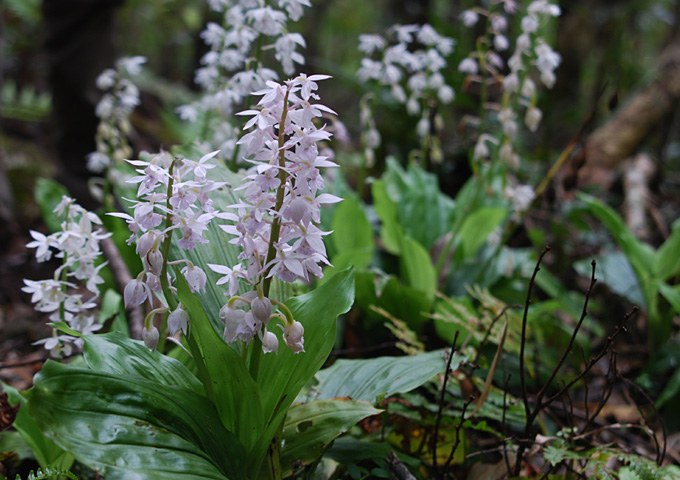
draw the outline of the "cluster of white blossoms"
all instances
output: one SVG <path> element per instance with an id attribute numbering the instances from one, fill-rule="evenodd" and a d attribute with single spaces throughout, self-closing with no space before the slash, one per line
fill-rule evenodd
<path id="1" fill-rule="evenodd" d="M 554 72 L 561 61 L 560 55 L 554 51 L 546 41 L 538 35 L 539 26 L 549 18 L 559 16 L 561 12 L 559 7 L 544 0 L 536 0 L 530 3 L 520 22 L 522 33 L 516 38 L 515 49 L 508 59 L 507 64 L 509 71 L 505 74 L 501 73 L 506 68 L 500 53 L 509 49 L 510 43 L 506 36 L 508 25 L 506 14 L 514 14 L 519 10 L 515 1 L 503 0 L 503 11 L 487 11 L 478 8 L 464 11 L 460 16 L 465 26 L 472 27 L 484 16 L 487 20 L 487 31 L 482 44 L 490 47 L 477 49 L 460 63 L 458 69 L 467 76 L 470 81 L 482 83 L 502 83 L 504 92 L 501 104 L 497 111 L 497 118 L 503 130 L 500 137 L 480 135 L 473 157 L 476 161 L 489 157 L 489 149 L 482 144 L 488 141 L 500 145 L 498 157 L 511 168 L 516 169 L 519 164 L 519 158 L 512 146 L 519 130 L 517 119 L 523 112 L 525 125 L 530 131 L 535 132 L 542 118 L 542 112 L 537 106 L 537 86 L 531 77 L 532 65 L 536 69 L 541 82 L 548 88 L 553 88 L 556 78 Z"/>
<path id="2" fill-rule="evenodd" d="M 278 0 L 269 2 L 262 0 L 209 0 L 210 9 L 223 14 L 224 22 L 222 26 L 211 21 L 200 35 L 211 50 L 201 58 L 202 67 L 196 70 L 195 82 L 207 92 L 195 103 L 179 107 L 177 111 L 184 120 L 195 121 L 200 112 L 211 112 L 220 117 L 219 122 L 211 125 L 215 132 L 211 144 L 220 150 L 223 158 L 231 158 L 235 150 L 239 131 L 224 121 L 254 92 L 264 88 L 267 81 L 278 80 L 278 75 L 275 70 L 264 67 L 260 61 L 263 50 L 273 49 L 275 58 L 286 75 L 294 75 L 296 66 L 306 63 L 304 57 L 297 49 L 306 46 L 304 38 L 298 33 L 288 32 L 288 21 L 298 21 L 302 16 L 304 6 L 311 6 L 309 0 Z"/>
<path id="3" fill-rule="evenodd" d="M 262 342 L 264 352 L 277 352 L 279 343 L 276 335 L 267 328 L 271 318 L 281 318 L 284 342 L 296 353 L 304 351 L 303 326 L 294 320 L 283 304 L 268 298 L 269 283 L 274 276 L 285 282 L 306 281 L 323 276 L 320 264 L 329 264 L 322 236 L 329 234 L 319 229 L 320 205 L 338 202 L 341 198 L 320 191 L 325 187 L 319 168 L 338 166 L 320 153 L 318 143 L 329 139 L 331 135 L 323 126 L 318 128 L 313 121 L 325 114 L 335 114 L 328 107 L 312 102 L 320 99 L 315 93 L 318 81 L 329 77 L 325 75 L 300 76 L 281 84 L 269 80 L 266 89 L 253 93 L 262 97 L 258 103 L 259 109 L 246 110 L 239 115 L 252 116 L 244 128 L 251 131 L 240 139 L 249 162 L 253 164 L 243 184 L 237 190 L 243 190 L 243 199 L 231 207 L 238 212 L 229 216 L 235 224 L 220 227 L 233 237 L 229 242 L 242 248 L 241 263 L 231 266 L 209 264 L 210 269 L 222 275 L 217 284 L 230 284 L 227 293 L 231 298 L 219 314 L 225 324 L 224 341 L 242 340 L 248 344 L 257 334 Z M 246 295 L 235 296 L 242 280 L 256 288 Z M 279 307 L 279 312 L 272 313 L 272 304 Z M 249 306 L 249 311 L 239 308 Z"/>
<path id="4" fill-rule="evenodd" d="M 127 140 L 127 136 L 131 129 L 129 118 L 135 107 L 140 104 L 139 91 L 130 78 L 140 74 L 142 66 L 146 61 L 145 57 L 136 56 L 123 58 L 117 61 L 115 69 L 107 69 L 99 75 L 96 81 L 97 87 L 105 93 L 97 105 L 95 113 L 100 119 L 96 136 L 96 142 L 97 150 L 87 155 L 87 168 L 94 173 L 101 173 L 105 171 L 115 162 L 121 162 L 133 154 Z"/>
<path id="5" fill-rule="evenodd" d="M 111 235 L 96 227 L 102 223 L 98 216 L 77 205 L 71 197 L 63 196 L 61 201 L 53 212 L 64 219 L 60 231 L 47 235 L 34 231 L 30 232 L 34 240 L 26 245 L 30 248 L 36 248 L 36 258 L 38 262 L 47 262 L 53 257 L 62 259 L 62 263 L 55 271 L 54 278 L 36 281 L 25 279 L 22 291 L 29 293 L 37 311 L 50 313 L 49 318 L 52 322 L 66 322 L 71 329 L 86 334 L 92 333 L 103 327 L 97 321 L 93 311 L 97 305 L 96 301 L 100 293 L 98 286 L 104 281 L 100 275 L 100 270 L 106 266 L 106 262 L 97 264 L 101 251 L 99 242 Z M 54 336 L 35 342 L 45 346 L 54 357 L 71 355 L 74 347 L 82 348 L 82 339 L 69 335 L 58 335 L 55 330 Z M 90 295 L 87 299 L 82 292 L 75 292 L 78 287 L 74 280 L 79 281 Z"/>
<path id="6" fill-rule="evenodd" d="M 413 116 L 422 115 L 417 127 L 417 134 L 422 138 L 430 133 L 430 110 L 432 102 L 437 100 L 443 104 L 449 104 L 455 97 L 455 90 L 446 83 L 442 71 L 447 65 L 446 59 L 453 51 L 455 43 L 453 39 L 440 35 L 430 24 L 418 25 L 396 25 L 388 28 L 387 37 L 376 34 L 364 34 L 359 37 L 359 50 L 366 54 L 357 73 L 359 80 L 363 82 L 374 81 L 389 87 L 391 96 L 398 102 L 405 105 L 408 113 Z M 368 143 L 375 144 L 379 136 L 376 131 L 367 133 Z"/>
<path id="7" fill-rule="evenodd" d="M 504 188 L 503 195 L 508 201 L 512 212 L 512 219 L 516 221 L 520 220 L 522 214 L 528 210 L 535 197 L 535 191 L 531 185 L 519 185 L 513 186 L 509 185 Z"/>
<path id="8" fill-rule="evenodd" d="M 215 166 L 208 162 L 219 152 L 215 151 L 205 155 L 198 161 L 172 157 L 166 153 L 155 155 L 149 161 L 139 160 L 126 160 L 136 168 L 139 175 L 128 180 L 128 183 L 138 184 L 137 201 L 133 201 L 133 215 L 117 212 L 108 214 L 125 219 L 132 233 L 129 244 L 136 240 L 136 250 L 143 262 L 143 269 L 136 278 L 131 280 L 124 289 L 124 302 L 126 306 L 142 305 L 146 302 L 152 303 L 152 294 L 170 294 L 165 288 L 173 280 L 167 271 L 167 265 L 183 265 L 181 272 L 193 293 L 204 289 L 207 277 L 200 267 L 185 259 L 168 262 L 169 243 L 174 235 L 178 246 L 185 250 L 192 250 L 199 244 L 208 242 L 204 235 L 211 220 L 220 216 L 208 194 L 212 191 L 223 186 L 225 182 L 216 182 L 206 178 L 208 171 Z M 150 315 L 145 323 L 144 340 L 152 349 L 160 334 L 150 321 Z M 169 321 L 171 335 L 181 329 L 186 330 L 186 321 L 179 326 Z M 183 310 L 176 312 L 172 319 L 179 317 L 186 318 Z M 161 313 L 157 310 L 152 313 Z"/>

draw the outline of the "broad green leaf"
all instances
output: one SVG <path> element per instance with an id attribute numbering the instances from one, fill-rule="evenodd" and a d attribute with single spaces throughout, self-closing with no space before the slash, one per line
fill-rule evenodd
<path id="1" fill-rule="evenodd" d="M 680 270 L 680 220 L 676 220 L 673 225 L 671 234 L 661 246 L 656 253 L 653 271 L 654 276 L 661 280 L 666 280 L 670 277 L 677 274 Z"/>
<path id="2" fill-rule="evenodd" d="M 474 255 L 482 244 L 486 243 L 488 237 L 493 231 L 504 220 L 508 213 L 506 208 L 502 207 L 490 207 L 481 207 L 469 214 L 465 219 L 456 234 L 458 238 L 458 248 L 456 251 L 456 258 L 461 260 Z"/>
<path id="3" fill-rule="evenodd" d="M 422 291 L 427 298 L 430 304 L 434 298 L 434 293 L 437 287 L 437 275 L 428 253 L 417 241 L 407 236 L 405 236 L 401 245 L 401 251 L 400 264 L 402 276 L 406 284 L 415 289 Z"/>
<path id="4" fill-rule="evenodd" d="M 386 192 L 396 205 L 398 220 L 405 234 L 414 239 L 428 250 L 432 247 L 435 241 L 450 231 L 454 208 L 454 201 L 440 192 L 437 176 L 425 171 L 417 165 L 411 165 L 405 172 L 395 159 L 387 158 L 387 168 L 382 178 L 385 183 Z"/>
<path id="5" fill-rule="evenodd" d="M 27 394 L 29 412 L 43 430 L 47 431 L 57 444 L 69 451 L 81 462 L 100 472 L 107 480 L 126 479 L 187 479 L 200 478 L 221 480 L 243 478 L 241 464 L 245 453 L 235 436 L 223 427 L 213 406 L 206 398 L 182 387 L 170 386 L 136 376 L 104 373 L 48 361 L 34 380 L 34 386 Z"/>
<path id="6" fill-rule="evenodd" d="M 349 269 L 336 275 L 326 283 L 308 294 L 290 299 L 286 303 L 296 320 L 304 325 L 305 353 L 294 354 L 281 340 L 278 355 L 272 353 L 264 355 L 261 360 L 257 382 L 262 392 L 263 411 L 267 429 L 258 442 L 258 455 L 264 456 L 270 442 L 282 424 L 287 410 L 303 387 L 310 381 L 326 360 L 335 342 L 337 317 L 350 309 L 354 300 L 354 269 Z"/>
<path id="7" fill-rule="evenodd" d="M 224 342 L 208 320 L 202 304 L 190 291 L 184 278 L 180 274 L 177 278 L 178 295 L 191 319 L 190 330 L 201 350 L 202 362 L 207 370 L 207 378 L 200 377 L 209 397 L 214 401 L 223 425 L 230 431 L 235 433 L 248 452 L 251 450 L 262 434 L 265 419 L 263 415 L 261 393 L 246 367 L 244 360 L 238 352 Z M 200 359 L 195 359 L 198 365 Z"/>
<path id="8" fill-rule="evenodd" d="M 168 386 L 180 386 L 201 395 L 205 394 L 202 383 L 187 368 L 178 361 L 154 351 L 150 351 L 141 341 L 132 340 L 117 332 L 98 335 L 88 335 L 84 337 L 84 358 L 87 365 L 91 370 L 120 376 L 133 375 Z"/>
<path id="9" fill-rule="evenodd" d="M 410 391 L 418 387 L 446 369 L 445 353 L 442 349 L 430 352 L 413 356 L 397 357 L 381 357 L 364 360 L 350 360 L 342 359 L 335 362 L 332 366 L 317 373 L 316 377 L 319 382 L 315 389 L 314 398 L 322 399 L 331 398 L 348 398 L 354 400 L 363 400 L 375 403 L 382 397 Z M 451 364 L 452 369 L 456 369 L 466 357 L 455 354 Z"/>
<path id="10" fill-rule="evenodd" d="M 281 457 L 281 461 L 284 472 L 289 471 L 294 461 L 299 461 L 305 464 L 309 464 L 319 458 L 334 439 L 361 420 L 369 416 L 379 414 L 382 410 L 375 409 L 369 402 L 327 399 L 292 406 L 289 410 L 285 421 L 282 438 L 284 442 Z"/>
<path id="11" fill-rule="evenodd" d="M 388 252 L 398 256 L 400 250 L 401 239 L 403 236 L 403 228 L 398 221 L 396 204 L 389 196 L 386 189 L 385 182 L 381 180 L 376 180 L 372 186 L 372 193 L 375 211 L 381 221 L 381 240 L 384 247 Z"/>
<path id="12" fill-rule="evenodd" d="M 655 255 L 651 247 L 641 242 L 634 237 L 621 218 L 613 209 L 591 196 L 582 193 L 576 194 L 588 207 L 591 213 L 601 221 L 610 233 L 621 249 L 627 256 L 641 284 L 647 282 L 648 278 L 651 274 L 655 259 Z"/>
<path id="13" fill-rule="evenodd" d="M 30 448 L 36 460 L 42 468 L 52 466 L 63 469 L 69 469 L 74 461 L 73 456 L 65 451 L 48 438 L 25 407 L 27 403 L 27 400 L 23 393 L 8 385 L 3 382 L 0 382 L 3 391 L 8 394 L 8 398 L 10 405 L 14 406 L 21 405 L 14 422 L 13 426 Z"/>
<path id="14" fill-rule="evenodd" d="M 347 198 L 337 206 L 333 215 L 332 226 L 333 234 L 330 238 L 334 245 L 337 252 L 341 252 L 356 249 L 368 249 L 372 251 L 374 246 L 372 226 L 368 220 L 364 211 L 358 201 L 353 198 Z"/>

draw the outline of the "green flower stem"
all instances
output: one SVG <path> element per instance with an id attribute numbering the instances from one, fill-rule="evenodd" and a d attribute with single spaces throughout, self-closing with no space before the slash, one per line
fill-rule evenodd
<path id="1" fill-rule="evenodd" d="M 169 176 L 167 192 L 166 206 L 169 212 L 166 217 L 166 237 L 164 241 L 162 253 L 163 260 L 160 278 L 163 293 L 169 308 L 173 311 L 177 306 L 177 302 L 170 290 L 167 278 L 168 261 L 173 232 L 172 228 L 173 214 L 172 215 L 173 210 L 170 201 L 172 196 L 173 178 L 173 171 L 177 159 L 175 158 L 171 164 L 169 170 Z"/>
<path id="2" fill-rule="evenodd" d="M 283 101 L 283 109 L 279 125 L 278 139 L 279 157 L 279 175 L 280 185 L 277 191 L 276 203 L 274 208 L 275 212 L 279 212 L 283 204 L 287 174 L 285 170 L 285 152 L 283 148 L 285 141 L 285 130 L 288 108 L 288 101 L 290 90 L 287 90 Z M 274 438 L 267 453 L 267 461 L 265 473 L 267 479 L 278 480 L 282 478 L 282 474 L 280 466 L 280 431 Z M 251 349 L 249 353 L 249 371 L 253 380 L 257 382 L 260 362 L 262 354 L 262 343 L 259 336 L 255 336 L 249 347 Z M 269 265 L 276 255 L 275 245 L 279 240 L 281 225 L 280 216 L 276 216 L 273 222 L 265 265 Z M 267 277 L 272 267 L 270 265 L 262 275 L 261 292 L 264 297 L 269 297 L 272 277 Z M 257 293 L 260 293 L 259 284 Z"/>
<path id="3" fill-rule="evenodd" d="M 278 145 L 279 151 L 279 175 L 280 185 L 277 191 L 276 203 L 274 208 L 275 212 L 279 212 L 283 204 L 287 174 L 284 169 L 285 165 L 285 152 L 283 149 L 285 142 L 285 126 L 287 117 L 289 92 L 287 89 L 283 102 L 283 109 L 279 125 Z M 249 363 L 249 371 L 253 379 L 257 382 L 260 360 L 262 353 L 262 342 L 257 335 L 250 344 Z M 276 257 L 276 250 L 275 245 L 279 240 L 281 225 L 280 216 L 275 216 L 272 226 L 269 244 L 265 265 L 269 264 Z M 262 293 L 264 297 L 268 297 L 271 285 L 271 277 L 267 277 L 272 267 L 270 266 L 262 275 Z"/>
<path id="4" fill-rule="evenodd" d="M 166 217 L 166 228 L 167 232 L 164 241 L 162 253 L 163 261 L 160 278 L 163 294 L 170 311 L 174 311 L 177 307 L 177 302 L 171 291 L 167 278 L 168 262 L 173 230 L 171 229 L 173 217 L 172 212 L 172 207 L 170 204 L 170 199 L 172 195 L 173 179 L 173 170 L 177 159 L 175 158 L 171 164 L 169 170 L 169 176 L 167 192 L 166 206 L 169 212 Z M 164 315 L 162 325 L 160 331 L 158 350 L 162 352 L 164 350 L 165 338 L 165 332 L 167 324 L 167 315 Z"/>
<path id="5" fill-rule="evenodd" d="M 292 313 L 288 307 L 282 302 L 280 302 L 274 299 L 270 299 L 272 303 L 273 304 L 277 306 L 283 313 L 285 317 L 285 321 L 290 325 L 292 325 L 294 321 L 294 318 Z"/>
<path id="6" fill-rule="evenodd" d="M 274 208 L 275 212 L 279 212 L 283 204 L 287 174 L 284 169 L 285 167 L 285 153 L 283 149 L 285 141 L 285 123 L 287 118 L 289 91 L 287 89 L 283 103 L 283 110 L 279 124 L 278 146 L 279 150 L 279 175 L 280 184 L 277 190 L 276 204 Z M 274 258 L 276 254 L 275 244 L 278 242 L 281 228 L 281 221 L 279 216 L 276 216 L 273 221 L 269 245 L 265 265 L 269 264 Z M 262 287 L 263 295 L 268 298 L 271 284 L 271 277 L 268 277 L 271 266 L 263 273 Z"/>
<path id="7" fill-rule="evenodd" d="M 168 262 L 173 230 L 171 229 L 173 217 L 170 202 L 172 196 L 173 178 L 173 171 L 177 159 L 174 159 L 169 169 L 169 178 L 167 192 L 166 206 L 169 212 L 166 217 L 166 228 L 167 232 L 162 251 L 163 263 L 160 277 L 162 290 L 170 311 L 174 311 L 178 305 L 177 301 L 170 288 L 167 278 Z M 193 335 L 187 335 L 186 338 L 193 358 L 199 373 L 199 378 L 204 379 L 203 384 L 206 389 L 206 393 L 211 401 L 215 403 L 214 394 L 210 380 L 210 376 L 204 361 L 202 351 Z M 165 340 L 164 334 L 167 324 L 167 316 L 165 314 L 159 340 L 159 351 L 163 351 Z"/>

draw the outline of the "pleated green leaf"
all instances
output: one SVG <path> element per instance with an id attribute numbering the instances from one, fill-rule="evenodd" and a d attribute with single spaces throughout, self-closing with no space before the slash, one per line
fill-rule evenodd
<path id="1" fill-rule="evenodd" d="M 166 385 L 132 374 L 126 375 L 98 372 L 49 361 L 34 379 L 34 388 L 27 393 L 29 413 L 54 442 L 71 453 L 81 462 L 100 472 L 108 480 L 126 479 L 154 480 L 160 478 L 173 480 L 243 478 L 241 467 L 244 450 L 234 435 L 224 428 L 215 409 L 207 398 L 183 387 Z"/>
<path id="2" fill-rule="evenodd" d="M 101 335 L 89 335 L 84 337 L 84 358 L 89 368 L 94 371 L 122 376 L 127 375 L 134 375 L 169 386 L 180 386 L 204 396 L 204 390 L 201 383 L 190 370 L 178 361 L 154 351 L 153 352 L 140 341 L 132 340 L 117 332 L 107 334 Z"/>
<path id="3" fill-rule="evenodd" d="M 350 360 L 342 359 L 335 362 L 332 366 L 317 373 L 316 377 L 319 382 L 315 389 L 314 398 L 322 399 L 331 398 L 348 398 L 352 400 L 361 400 L 377 403 L 381 398 L 398 393 L 404 393 L 414 389 L 426 382 L 436 375 L 443 372 L 446 367 L 444 350 L 438 350 L 418 355 L 399 357 L 381 357 L 365 360 Z M 455 370 L 466 357 L 455 354 L 450 367 Z"/>
<path id="4" fill-rule="evenodd" d="M 283 448 L 281 456 L 282 471 L 288 472 L 295 461 L 309 464 L 319 458 L 334 439 L 361 420 L 369 416 L 378 414 L 382 411 L 374 408 L 369 402 L 328 399 L 293 406 L 289 409 L 283 431 Z"/>

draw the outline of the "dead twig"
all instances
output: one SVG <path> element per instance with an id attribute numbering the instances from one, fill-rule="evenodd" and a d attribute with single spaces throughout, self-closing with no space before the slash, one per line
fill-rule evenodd
<path id="1" fill-rule="evenodd" d="M 387 457 L 387 461 L 390 466 L 390 472 L 399 480 L 416 480 L 416 477 L 412 474 L 398 457 L 394 451 L 390 450 Z"/>
<path id="2" fill-rule="evenodd" d="M 434 435 L 432 443 L 432 461 L 435 472 L 438 473 L 438 469 L 436 451 L 440 425 L 443 411 L 444 398 L 446 390 L 446 387 L 451 366 L 452 359 L 456 350 L 456 346 L 459 334 L 458 329 L 455 334 L 451 349 L 447 358 L 446 369 L 444 373 L 444 377 L 440 394 L 438 410 L 435 425 Z"/>

